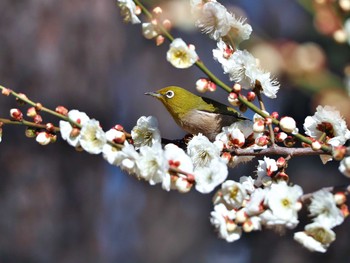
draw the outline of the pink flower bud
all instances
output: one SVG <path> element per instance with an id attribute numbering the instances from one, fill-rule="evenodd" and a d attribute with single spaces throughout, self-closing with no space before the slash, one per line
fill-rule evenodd
<path id="1" fill-rule="evenodd" d="M 37 114 L 36 117 L 35 115 L 33 119 L 36 124 L 38 124 L 42 123 L 43 120 L 42 119 L 41 115 Z"/>
<path id="2" fill-rule="evenodd" d="M 11 94 L 11 90 L 7 88 L 3 88 L 5 89 L 2 89 L 2 95 L 7 96 L 9 96 Z"/>
<path id="3" fill-rule="evenodd" d="M 156 7 L 152 10 L 154 14 L 159 15 L 163 13 L 161 12 L 163 12 L 161 7 L 158 6 Z"/>
<path id="4" fill-rule="evenodd" d="M 156 45 L 159 46 L 164 43 L 165 39 L 162 35 L 158 35 L 156 38 Z"/>
<path id="5" fill-rule="evenodd" d="M 250 102 L 255 100 L 256 96 L 256 93 L 252 91 L 249 91 L 247 94 L 247 98 L 249 102 L 250 100 Z"/>
<path id="6" fill-rule="evenodd" d="M 181 177 L 178 177 L 175 183 L 175 186 L 177 190 L 181 193 L 186 193 L 190 191 L 193 185 L 193 183 L 191 183 L 187 180 Z"/>
<path id="7" fill-rule="evenodd" d="M 39 144 L 44 145 L 48 145 L 51 141 L 50 135 L 46 132 L 41 132 L 36 136 L 36 140 Z"/>
<path id="8" fill-rule="evenodd" d="M 231 154 L 228 152 L 224 152 L 221 156 L 222 160 L 223 159 L 228 163 L 231 159 Z"/>
<path id="9" fill-rule="evenodd" d="M 14 108 L 10 110 L 10 115 L 14 120 L 21 121 L 23 120 L 23 116 L 22 112 L 18 109 L 16 108 Z"/>
<path id="10" fill-rule="evenodd" d="M 55 126 L 51 123 L 47 123 L 46 126 L 46 130 L 49 132 L 53 132 L 55 130 Z"/>
<path id="11" fill-rule="evenodd" d="M 236 93 L 232 92 L 231 92 L 228 97 L 228 100 L 231 105 L 235 106 L 239 106 L 241 104 L 239 100 L 238 99 L 238 95 Z"/>
<path id="12" fill-rule="evenodd" d="M 254 122 L 253 127 L 253 131 L 256 133 L 260 133 L 264 132 L 265 128 L 265 122 L 261 119 L 256 119 L 258 120 Z"/>
<path id="13" fill-rule="evenodd" d="M 217 86 L 216 85 L 214 82 L 210 81 L 208 81 L 208 89 L 211 93 L 212 92 L 216 91 Z"/>
<path id="14" fill-rule="evenodd" d="M 285 132 L 279 132 L 275 137 L 276 141 L 279 142 L 283 142 L 288 136 Z"/>
<path id="15" fill-rule="evenodd" d="M 239 83 L 235 83 L 232 88 L 232 91 L 236 93 L 240 93 L 242 89 L 241 85 Z"/>
<path id="16" fill-rule="evenodd" d="M 294 119 L 290 117 L 285 116 L 287 117 L 282 117 L 280 121 L 280 127 L 283 131 L 291 133 L 296 130 L 296 123 Z"/>
<path id="17" fill-rule="evenodd" d="M 271 115 L 272 118 L 277 119 L 279 118 L 279 116 L 278 112 L 274 111 L 276 112 L 272 112 Z"/>
<path id="18" fill-rule="evenodd" d="M 135 12 L 136 15 L 140 15 L 142 12 L 142 10 L 140 6 L 136 5 Z"/>
<path id="19" fill-rule="evenodd" d="M 125 133 L 121 131 L 117 131 L 115 138 L 114 137 L 113 141 L 118 144 L 123 144 L 125 142 L 126 138 Z"/>
<path id="20" fill-rule="evenodd" d="M 28 108 L 27 112 L 27 116 L 33 118 L 31 117 L 35 117 L 37 114 L 35 107 L 31 107 L 29 108 Z"/>
<path id="21" fill-rule="evenodd" d="M 114 126 L 114 130 L 115 129 L 118 131 L 124 131 L 124 127 L 122 125 L 118 124 Z"/>
<path id="22" fill-rule="evenodd" d="M 62 106 L 57 106 L 59 107 L 56 107 L 55 111 L 60 114 L 66 116 L 68 115 L 68 109 Z"/>
<path id="23" fill-rule="evenodd" d="M 35 105 L 35 109 L 38 111 L 42 111 L 41 110 L 43 107 L 44 106 L 40 103 L 36 103 Z"/>
<path id="24" fill-rule="evenodd" d="M 281 157 L 277 159 L 276 164 L 278 168 L 282 168 L 285 167 L 286 163 L 286 161 L 284 157 Z"/>
<path id="25" fill-rule="evenodd" d="M 169 31 L 171 29 L 172 25 L 171 21 L 167 19 L 165 19 L 162 23 L 165 29 L 167 29 Z"/>
<path id="26" fill-rule="evenodd" d="M 208 80 L 204 78 L 201 78 L 197 80 L 196 83 L 196 87 L 197 91 L 201 93 L 205 93 L 208 89 Z"/>
<path id="27" fill-rule="evenodd" d="M 261 147 L 266 146 L 269 142 L 269 140 L 267 136 L 263 135 L 263 136 L 258 137 L 255 141 L 256 144 Z"/>
<path id="28" fill-rule="evenodd" d="M 347 205 L 346 204 L 342 204 L 340 207 L 340 209 L 344 217 L 344 218 L 348 216 L 349 216 L 349 210 Z"/>

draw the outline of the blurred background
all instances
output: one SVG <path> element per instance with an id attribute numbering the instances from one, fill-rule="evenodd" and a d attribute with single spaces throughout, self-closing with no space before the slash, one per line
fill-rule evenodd
<path id="1" fill-rule="evenodd" d="M 309 252 L 293 241 L 293 231 L 287 231 L 283 236 L 267 230 L 242 236 L 241 240 L 231 244 L 217 238 L 210 223 L 211 195 L 203 195 L 194 191 L 185 195 L 161 190 L 159 186 L 150 186 L 108 165 L 101 157 L 77 152 L 62 140 L 44 147 L 24 136 L 24 127 L 5 126 L 0 150 L 0 262 L 44 263 L 49 262 L 72 263 L 85 262 L 124 263 L 191 262 L 243 263 L 248 262 L 349 262 L 350 224 L 348 220 L 336 229 L 337 238 L 327 253 L 322 255 Z M 158 118 L 162 135 L 170 139 L 180 138 L 184 135 L 160 104 L 143 93 L 169 85 L 179 85 L 195 92 L 195 81 L 204 75 L 195 67 L 185 70 L 174 69 L 166 60 L 167 42 L 157 48 L 154 41 L 143 39 L 139 25 L 124 24 L 115 0 L 0 0 L 0 84 L 26 94 L 33 100 L 53 109 L 59 105 L 84 111 L 92 118 L 99 119 L 105 131 L 119 122 L 129 131 L 141 115 L 153 115 Z M 241 45 L 260 59 L 263 68 L 272 72 L 281 82 L 281 89 L 276 100 L 267 101 L 268 110 L 295 117 L 301 128 L 305 116 L 312 115 L 318 104 L 336 104 L 350 124 L 350 105 L 345 83 L 349 82 L 350 51 L 342 30 L 342 17 L 346 12 L 336 12 L 329 5 L 346 1 L 301 1 L 287 0 L 273 1 L 237 0 L 222 2 L 230 9 L 247 18 L 254 30 L 252 39 Z M 212 59 L 212 50 L 217 44 L 191 27 L 188 1 L 169 1 L 143 1 L 149 6 L 160 5 L 174 24 L 173 34 L 196 46 L 197 53 L 212 71 L 229 84 L 227 77 L 221 73 L 220 65 Z M 318 156 L 292 159 L 288 171 L 292 182 L 302 185 L 305 192 L 315 191 L 321 187 L 348 183 L 338 171 L 336 162 L 322 166 Z M 258 162 L 254 161 L 230 171 L 230 178 L 237 179 L 243 175 L 251 175 Z M 17 106 L 12 98 L 0 97 L 0 117 L 8 117 L 10 108 Z M 215 93 L 205 95 L 226 103 L 226 94 L 220 90 Z M 307 222 L 307 216 L 302 213 L 301 220 Z M 52 120 L 48 115 L 43 115 L 45 121 Z"/>

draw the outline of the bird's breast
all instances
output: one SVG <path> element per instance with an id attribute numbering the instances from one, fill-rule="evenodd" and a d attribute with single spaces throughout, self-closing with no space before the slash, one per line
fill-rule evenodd
<path id="1" fill-rule="evenodd" d="M 216 135 L 221 132 L 223 126 L 228 126 L 234 122 L 235 122 L 235 118 L 231 116 L 208 112 L 197 110 L 193 110 L 182 116 L 181 121 L 181 125 L 183 129 L 189 133 L 194 134 L 201 133 L 208 137 L 211 141 L 215 140 Z"/>

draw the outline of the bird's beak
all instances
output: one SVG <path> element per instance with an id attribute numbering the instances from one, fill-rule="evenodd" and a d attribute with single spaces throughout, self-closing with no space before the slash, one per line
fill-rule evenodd
<path id="1" fill-rule="evenodd" d="M 162 96 L 160 93 L 156 92 L 147 92 L 143 94 L 148 95 L 158 98 Z"/>

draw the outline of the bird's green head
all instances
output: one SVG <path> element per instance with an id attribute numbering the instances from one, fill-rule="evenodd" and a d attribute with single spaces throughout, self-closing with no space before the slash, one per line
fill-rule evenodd
<path id="1" fill-rule="evenodd" d="M 175 117 L 180 117 L 185 114 L 189 111 L 197 108 L 198 104 L 202 99 L 198 96 L 182 88 L 174 86 L 169 86 L 154 92 L 148 92 L 144 94 L 150 95 L 160 100 L 171 114 Z"/>

